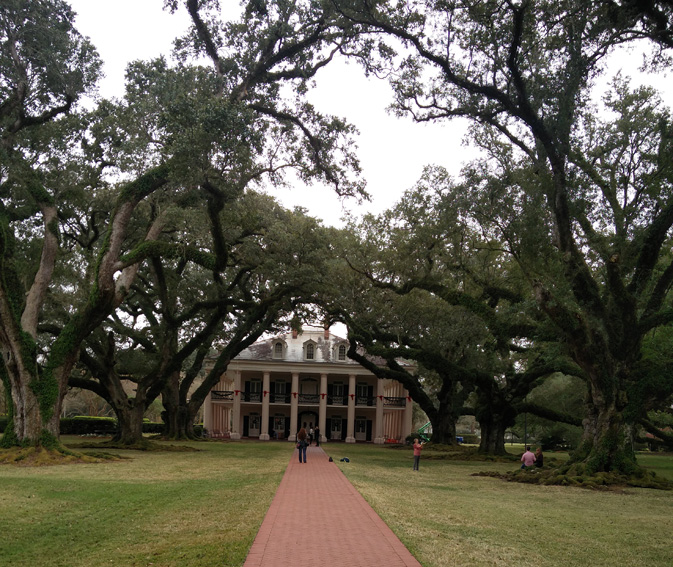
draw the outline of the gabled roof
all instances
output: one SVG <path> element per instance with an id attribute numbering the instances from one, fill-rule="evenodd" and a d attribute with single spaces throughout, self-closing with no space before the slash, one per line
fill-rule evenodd
<path id="1" fill-rule="evenodd" d="M 264 361 L 279 360 L 290 362 L 335 363 L 356 365 L 357 363 L 347 358 L 343 360 L 337 360 L 338 346 L 343 345 L 348 349 L 348 340 L 330 333 L 326 333 L 324 329 L 306 328 L 294 338 L 292 333 L 286 333 L 258 341 L 237 355 L 236 360 L 247 360 Z M 305 347 L 309 344 L 314 344 L 314 359 L 307 361 L 305 355 Z M 279 343 L 283 344 L 283 357 L 279 358 L 274 356 L 275 345 Z"/>

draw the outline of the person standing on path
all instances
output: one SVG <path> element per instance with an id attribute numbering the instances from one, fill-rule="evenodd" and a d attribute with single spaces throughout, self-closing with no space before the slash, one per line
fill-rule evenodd
<path id="1" fill-rule="evenodd" d="M 316 447 L 319 447 L 320 445 L 320 430 L 317 426 L 314 431 L 315 435 L 316 443 Z"/>
<path id="2" fill-rule="evenodd" d="M 415 437 L 413 445 L 413 455 L 414 461 L 413 468 L 414 472 L 419 470 L 419 465 L 421 453 L 422 448 L 424 443 L 419 443 L 419 439 Z"/>
<path id="3" fill-rule="evenodd" d="M 308 442 L 307 441 L 307 434 L 305 428 L 301 428 L 297 435 L 297 446 L 299 453 L 299 463 L 306 463 L 306 450 Z"/>

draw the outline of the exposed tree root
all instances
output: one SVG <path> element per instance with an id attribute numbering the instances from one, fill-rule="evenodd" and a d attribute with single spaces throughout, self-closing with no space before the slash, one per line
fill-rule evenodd
<path id="1" fill-rule="evenodd" d="M 575 470 L 564 467 L 559 469 L 532 469 L 512 471 L 504 473 L 489 471 L 476 473 L 472 476 L 487 476 L 501 479 L 506 481 L 551 486 L 573 486 L 581 488 L 596 490 L 621 490 L 628 487 L 650 488 L 664 490 L 673 490 L 673 482 L 657 476 L 654 472 L 642 470 L 639 474 L 629 476 L 612 472 L 608 473 L 602 472 L 591 474 L 580 474 Z"/>
<path id="2" fill-rule="evenodd" d="M 15 447 L 0 450 L 0 463 L 34 467 L 84 463 L 97 463 L 115 460 L 121 460 L 122 456 L 110 454 L 103 452 L 89 452 L 83 453 L 72 451 L 64 447 L 56 449 L 49 449 L 42 447 Z"/>
<path id="3" fill-rule="evenodd" d="M 175 445 L 168 443 L 159 443 L 152 441 L 146 440 L 132 444 L 126 444 L 112 440 L 109 440 L 100 442 L 84 441 L 80 443 L 69 444 L 69 447 L 80 449 L 84 448 L 101 449 L 106 450 L 110 449 L 123 450 L 131 450 L 151 452 L 198 452 L 199 450 L 190 446 Z"/>

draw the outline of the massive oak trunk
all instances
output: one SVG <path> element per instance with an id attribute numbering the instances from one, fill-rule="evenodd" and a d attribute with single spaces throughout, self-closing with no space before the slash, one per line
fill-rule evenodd
<path id="1" fill-rule="evenodd" d="M 137 403 L 134 401 L 123 406 L 114 408 L 118 422 L 119 430 L 114 440 L 120 444 L 125 445 L 139 445 L 143 443 L 143 433 L 142 429 L 143 423 L 143 419 L 146 408 L 144 403 Z"/>
<path id="2" fill-rule="evenodd" d="M 437 409 L 429 413 L 423 408 L 431 422 L 433 432 L 431 438 L 432 442 L 453 445 L 457 445 L 456 434 L 456 423 L 461 414 L 462 406 L 464 401 L 466 388 L 461 395 L 458 392 L 458 381 L 447 376 L 443 377 L 442 387 L 438 394 L 439 403 Z"/>
<path id="3" fill-rule="evenodd" d="M 431 440 L 433 443 L 437 443 L 453 445 L 457 444 L 456 437 L 456 422 L 455 418 L 447 413 L 444 413 L 440 410 L 437 417 L 434 421 L 431 420 L 433 430 Z"/>
<path id="4" fill-rule="evenodd" d="M 582 444 L 572 457 L 571 462 L 584 464 L 588 473 L 605 472 L 615 472 L 629 475 L 634 473 L 637 468 L 636 460 L 629 433 L 631 429 L 624 419 L 623 407 L 620 406 L 620 398 L 624 397 L 624 393 L 620 391 L 616 379 L 612 383 L 608 383 L 605 380 L 591 384 L 586 409 L 586 414 L 582 424 L 584 430 Z"/>
<path id="5" fill-rule="evenodd" d="M 50 434 L 57 438 L 59 434 L 58 430 L 54 431 L 49 430 L 43 419 L 38 396 L 31 388 L 32 378 L 28 376 L 24 377 L 19 376 L 18 380 L 10 375 L 11 386 L 11 400 L 12 404 L 11 413 L 12 419 L 5 433 L 4 445 L 13 444 L 14 440 L 21 442 L 28 440 L 39 440 L 42 436 L 43 429 L 47 430 Z"/>
<path id="6" fill-rule="evenodd" d="M 490 455 L 503 455 L 507 454 L 505 447 L 505 430 L 515 424 L 516 411 L 504 397 L 495 384 L 490 392 L 479 391 L 477 406 L 475 416 L 480 426 L 481 432 L 480 453 Z"/>
<path id="7" fill-rule="evenodd" d="M 193 414 L 190 410 L 191 404 L 186 400 L 186 396 L 182 393 L 179 380 L 180 376 L 179 372 L 175 372 L 168 380 L 162 392 L 162 399 L 165 410 L 162 414 L 162 418 L 164 422 L 164 437 L 170 439 L 193 439 L 196 437 L 194 433 L 194 422 L 199 405 Z"/>
<path id="8" fill-rule="evenodd" d="M 494 419 L 480 421 L 481 433 L 481 439 L 479 449 L 479 453 L 490 455 L 502 455 L 506 454 L 505 445 L 505 432 L 507 427 L 501 419 L 492 416 Z"/>

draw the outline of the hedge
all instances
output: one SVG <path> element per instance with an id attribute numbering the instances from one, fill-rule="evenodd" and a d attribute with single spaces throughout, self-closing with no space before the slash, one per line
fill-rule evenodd
<path id="1" fill-rule="evenodd" d="M 70 418 L 62 418 L 60 421 L 60 434 L 65 435 L 113 435 L 117 430 L 117 424 L 116 419 L 108 417 L 77 416 Z M 143 424 L 143 433 L 152 434 L 160 434 L 164 432 L 164 422 L 153 422 L 145 421 Z M 0 416 L 0 434 L 3 433 L 9 420 L 7 416 Z M 203 436 L 203 424 L 198 424 L 194 426 L 194 431 L 197 437 Z"/>

